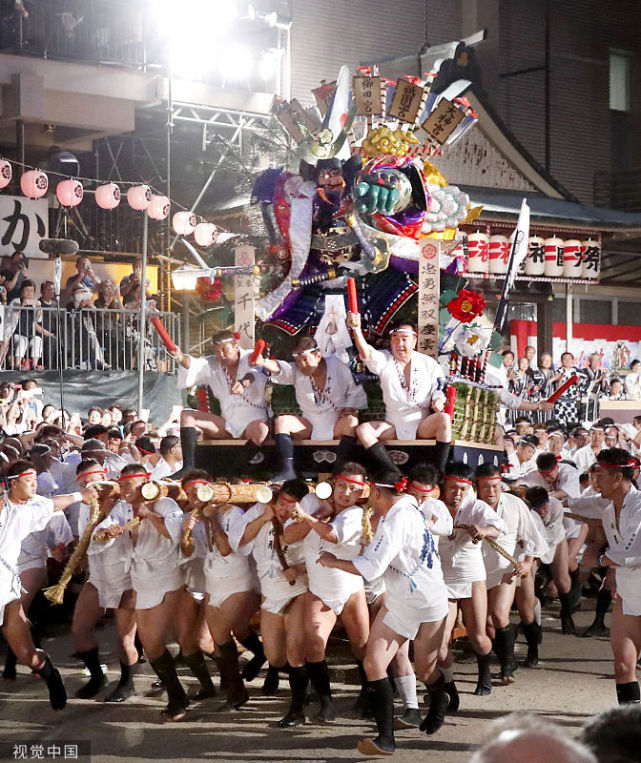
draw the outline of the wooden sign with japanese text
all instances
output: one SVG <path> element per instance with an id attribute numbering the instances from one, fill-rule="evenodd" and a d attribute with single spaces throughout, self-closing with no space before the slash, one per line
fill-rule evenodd
<path id="1" fill-rule="evenodd" d="M 11 254 L 15 251 L 22 251 L 28 259 L 48 259 L 48 255 L 40 251 L 39 243 L 42 238 L 48 237 L 48 202 L 46 198 L 34 200 L 21 196 L 0 195 L 0 242 L 3 253 Z"/>
<path id="2" fill-rule="evenodd" d="M 437 359 L 438 353 L 439 310 L 440 288 L 440 269 L 439 265 L 441 246 L 441 241 L 432 239 L 424 239 L 420 242 L 419 271 L 419 279 L 417 322 L 417 330 L 418 334 L 417 351 Z"/>
<path id="3" fill-rule="evenodd" d="M 246 349 L 253 349 L 255 342 L 255 275 L 234 275 L 234 330 L 240 334 L 238 345 Z M 253 266 L 255 262 L 255 248 L 247 245 L 242 245 L 235 248 L 235 266 Z"/>
<path id="4" fill-rule="evenodd" d="M 352 87 L 354 102 L 356 106 L 356 114 L 364 116 L 377 116 L 383 114 L 383 102 L 385 90 L 380 76 L 354 76 L 352 80 Z"/>
<path id="5" fill-rule="evenodd" d="M 450 101 L 444 98 L 442 98 L 438 105 L 420 127 L 429 134 L 430 138 L 438 144 L 443 145 L 465 116 L 463 111 Z"/>
<path id="6" fill-rule="evenodd" d="M 402 122 L 413 124 L 415 123 L 419 115 L 421 107 L 427 94 L 422 86 L 413 84 L 407 80 L 400 79 L 397 83 L 390 108 L 388 112 L 388 118 L 397 119 Z"/>

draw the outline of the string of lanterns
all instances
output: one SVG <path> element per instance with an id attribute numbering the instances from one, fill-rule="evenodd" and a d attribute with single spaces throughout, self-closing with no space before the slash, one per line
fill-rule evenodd
<path id="1" fill-rule="evenodd" d="M 210 222 L 200 221 L 198 216 L 184 208 L 172 214 L 172 228 L 177 235 L 186 236 L 194 235 L 194 239 L 199 246 L 206 248 L 215 243 L 222 243 L 235 235 L 222 229 Z M 172 203 L 167 196 L 155 193 L 151 186 L 122 180 L 122 184 L 130 186 L 126 192 L 126 199 L 130 208 L 137 211 L 146 211 L 150 219 L 160 221 L 167 219 L 171 211 Z M 20 187 L 23 194 L 30 199 L 38 199 L 43 197 L 49 192 L 49 176 L 44 172 L 36 168 L 29 168 L 24 171 L 20 178 Z M 62 207 L 77 207 L 84 199 L 84 188 L 80 179 L 68 177 L 54 172 L 64 178 L 56 185 L 56 198 Z M 121 203 L 122 195 L 120 185 L 113 182 L 103 182 L 95 189 L 94 196 L 97 206 L 105 210 L 115 210 Z M 0 189 L 7 188 L 13 177 L 12 161 L 0 158 Z M 87 181 L 102 182 L 98 179 L 82 178 Z"/>

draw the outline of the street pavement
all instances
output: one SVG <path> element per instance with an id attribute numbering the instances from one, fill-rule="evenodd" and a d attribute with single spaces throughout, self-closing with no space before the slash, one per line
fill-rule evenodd
<path id="1" fill-rule="evenodd" d="M 307 708 L 310 721 L 306 726 L 284 731 L 273 726 L 287 710 L 287 687 L 283 680 L 279 697 L 261 697 L 262 673 L 250 686 L 251 702 L 233 714 L 216 713 L 220 701 L 213 699 L 190 706 L 185 723 L 171 724 L 161 722 L 162 698 L 144 696 L 151 688 L 152 672 L 148 664 L 140 665 L 136 679 L 137 695 L 121 706 L 99 701 L 110 689 L 105 689 L 95 701 L 70 700 L 65 711 L 57 713 L 50 709 L 44 684 L 20 667 L 17 682 L 0 682 L 0 760 L 30 759 L 91 761 L 97 763 L 124 761 L 231 761 L 238 763 L 262 761 L 335 763 L 361 758 L 354 746 L 360 737 L 371 734 L 371 725 L 356 718 L 351 708 L 357 694 L 356 671 L 344 641 L 333 638 L 330 658 L 339 718 L 335 724 L 326 726 L 313 723 L 314 703 Z M 556 609 L 544 610 L 544 634 L 540 666 L 535 669 L 519 668 L 515 683 L 504 688 L 496 682 L 490 697 L 474 697 L 476 663 L 473 655 L 467 648 L 457 648 L 456 680 L 461 697 L 460 709 L 433 738 L 414 730 L 397 732 L 397 749 L 393 763 L 437 760 L 443 763 L 466 761 L 474 749 L 491 733 L 491 721 L 513 711 L 532 711 L 562 725 L 574 737 L 589 717 L 616 704 L 610 647 L 607 637 L 586 639 L 561 635 Z M 70 697 L 86 679 L 74 657 L 69 635 L 64 634 L 43 643 L 62 672 Z M 111 682 L 119 676 L 112 623 L 99 632 L 102 662 L 108 665 Z M 592 621 L 592 611 L 581 611 L 574 616 L 581 631 Z M 183 667 L 179 671 L 186 687 L 195 690 L 196 681 Z M 517 643 L 517 657 L 524 657 L 526 647 L 521 635 Z M 421 703 L 424 692 L 418 689 Z"/>

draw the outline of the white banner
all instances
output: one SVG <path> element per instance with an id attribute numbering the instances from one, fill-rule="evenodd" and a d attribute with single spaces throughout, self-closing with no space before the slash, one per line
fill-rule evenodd
<path id="1" fill-rule="evenodd" d="M 441 244 L 440 240 L 425 238 L 420 243 L 418 308 L 418 341 L 417 348 L 419 352 L 432 356 L 436 359 L 438 355 L 439 307 L 440 291 L 440 260 Z"/>
<path id="2" fill-rule="evenodd" d="M 14 251 L 22 251 L 27 258 L 49 259 L 47 255 L 39 250 L 38 244 L 41 239 L 48 237 L 48 203 L 47 199 L 32 200 L 22 196 L 10 196 L 0 195 L 0 243 L 3 252 L 10 254 Z"/>

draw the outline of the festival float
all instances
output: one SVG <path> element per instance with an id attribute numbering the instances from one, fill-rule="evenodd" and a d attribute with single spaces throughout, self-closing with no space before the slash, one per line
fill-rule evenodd
<path id="1" fill-rule="evenodd" d="M 503 450 L 494 442 L 500 380 L 493 371 L 501 366 L 500 348 L 509 290 L 518 269 L 524 265 L 528 242 L 528 210 L 525 202 L 513 238 L 489 243 L 464 232 L 480 214 L 463 191 L 448 182 L 438 169 L 438 158 L 476 124 L 478 118 L 462 94 L 470 84 L 465 80 L 448 81 L 451 69 L 444 66 L 425 80 L 406 76 L 395 82 L 383 79 L 375 69 L 360 67 L 354 76 L 343 66 L 336 81 L 314 90 L 315 106 L 306 110 L 296 101 L 275 100 L 273 114 L 294 147 L 298 166 L 269 169 L 258 175 L 253 186 L 251 204 L 260 211 L 267 239 L 262 248 L 236 246 L 236 266 L 219 269 L 218 275 L 237 273 L 234 323 L 242 346 L 251 347 L 258 340 L 273 357 L 286 359 L 298 334 L 313 333 L 324 354 L 334 354 L 349 362 L 356 380 L 364 382 L 370 405 L 361 418 L 383 418 L 379 389 L 358 358 L 345 322 L 347 310 L 360 312 L 364 332 L 373 346 L 386 346 L 386 330 L 391 322 L 401 318 L 418 326 L 418 350 L 439 360 L 446 376 L 444 390 L 453 425 L 452 458 L 470 463 L 501 462 Z M 492 261 L 505 275 L 503 294 L 494 320 L 486 316 L 484 294 L 468 288 L 468 264 Z M 331 471 L 337 442 L 296 441 L 296 469 L 304 475 Z M 199 445 L 197 460 L 202 467 L 222 473 L 239 442 L 206 441 Z M 385 442 L 391 456 L 401 468 L 430 458 L 431 440 Z M 272 404 L 275 414 L 296 412 L 293 395 L 273 387 Z M 274 464 L 269 445 L 258 455 L 255 476 L 263 476 Z M 203 390 L 197 394 L 201 407 L 208 407 L 212 401 Z"/>

